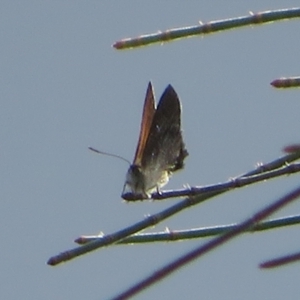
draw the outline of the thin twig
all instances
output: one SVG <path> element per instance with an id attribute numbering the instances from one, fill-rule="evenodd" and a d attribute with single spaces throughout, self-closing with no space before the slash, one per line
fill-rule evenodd
<path id="1" fill-rule="evenodd" d="M 286 265 L 287 264 L 295 262 L 300 260 L 300 252 L 296 253 L 284 256 L 274 259 L 266 261 L 260 264 L 260 268 L 264 269 L 268 269 Z"/>
<path id="2" fill-rule="evenodd" d="M 222 234 L 237 227 L 237 224 L 231 224 L 229 225 L 222 225 L 207 227 L 198 228 L 194 228 L 186 230 L 170 230 L 168 227 L 165 231 L 161 232 L 145 233 L 135 234 L 124 239 L 116 243 L 115 245 L 122 245 L 126 244 L 129 245 L 143 243 L 164 242 L 175 241 L 179 241 L 188 239 L 199 238 L 205 238 L 214 236 Z M 300 224 L 300 215 L 297 215 L 274 219 L 262 222 L 247 230 L 249 232 L 258 232 L 278 228 L 294 225 Z M 75 242 L 81 245 L 88 243 L 97 239 L 101 239 L 103 235 L 83 236 L 76 239 Z"/>
<path id="3" fill-rule="evenodd" d="M 62 262 L 70 260 L 76 257 L 87 253 L 116 242 L 144 229 L 150 226 L 153 226 L 165 219 L 173 215 L 186 208 L 200 203 L 222 193 L 226 192 L 227 190 L 220 192 L 211 192 L 203 195 L 187 198 L 157 214 L 150 216 L 139 222 L 126 228 L 111 234 L 107 235 L 100 240 L 96 240 L 85 245 L 74 248 L 63 252 L 57 255 L 50 258 L 47 263 L 52 266 L 56 265 Z M 265 171 L 263 170 L 270 170 L 278 168 L 297 159 L 300 157 L 300 152 L 289 154 L 274 161 L 270 163 L 265 165 L 261 165 L 256 169 L 249 172 L 239 177 L 243 177 L 252 176 L 260 173 Z"/>
<path id="4" fill-rule="evenodd" d="M 175 271 L 196 259 L 200 257 L 227 242 L 237 236 L 244 233 L 244 231 L 250 228 L 254 225 L 270 215 L 284 206 L 288 204 L 297 199 L 300 195 L 300 189 L 299 187 L 293 191 L 270 205 L 259 211 L 254 215 L 238 225 L 238 226 L 226 233 L 211 240 L 205 244 L 200 246 L 159 269 L 149 276 L 135 284 L 131 287 L 117 296 L 111 299 L 116 300 L 121 300 L 128 299 L 133 296 L 157 282 L 160 281 Z"/>
<path id="5" fill-rule="evenodd" d="M 284 175 L 295 173 L 300 171 L 300 163 L 296 163 L 294 164 L 286 164 L 284 167 L 263 173 L 251 176 L 248 176 L 233 178 L 226 182 L 222 183 L 216 184 L 200 187 L 189 187 L 188 189 L 176 190 L 164 191 L 157 193 L 151 195 L 152 199 L 158 200 L 162 200 L 171 198 L 175 197 L 192 196 L 200 195 L 212 192 L 222 192 L 227 190 L 232 189 L 243 187 L 255 183 L 278 177 Z"/>
<path id="6" fill-rule="evenodd" d="M 270 11 L 259 12 L 255 14 L 250 11 L 250 15 L 246 16 L 215 21 L 212 21 L 204 24 L 200 23 L 200 25 L 180 28 L 171 29 L 164 32 L 160 32 L 152 34 L 144 35 L 140 36 L 136 38 L 129 38 L 118 41 L 112 46 L 118 50 L 121 49 L 125 49 L 144 46 L 154 43 L 162 43 L 182 38 L 213 33 L 218 31 L 227 30 L 243 26 L 252 25 L 258 25 L 275 21 L 294 18 L 300 17 L 300 8 L 289 8 L 287 9 L 282 9 Z"/>
<path id="7" fill-rule="evenodd" d="M 273 80 L 270 84 L 274 87 L 277 88 L 287 88 L 296 87 L 300 87 L 300 77 L 283 77 L 281 78 Z"/>

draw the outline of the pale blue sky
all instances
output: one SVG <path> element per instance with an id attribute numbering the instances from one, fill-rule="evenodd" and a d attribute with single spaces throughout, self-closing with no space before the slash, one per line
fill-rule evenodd
<path id="1" fill-rule="evenodd" d="M 178 200 L 125 204 L 120 197 L 127 168 L 126 164 L 113 158 L 97 156 L 86 149 L 90 146 L 116 153 L 129 159 L 133 158 L 137 140 L 144 97 L 148 81 L 152 79 L 157 99 L 170 82 L 180 96 L 183 108 L 182 117 L 184 139 L 190 155 L 186 161 L 186 168 L 172 178 L 167 188 L 181 188 L 183 184 L 202 185 L 223 181 L 252 169 L 259 162 L 268 162 L 282 155 L 281 148 L 287 144 L 300 141 L 299 90 L 275 90 L 269 83 L 280 76 L 299 75 L 300 32 L 298 19 L 236 30 L 128 51 L 116 51 L 111 46 L 116 40 L 180 26 L 196 25 L 199 20 L 207 21 L 247 15 L 250 10 L 254 12 L 296 6 L 300 1 L 156 1 L 140 1 L 115 2 L 107 1 L 2 1 L 0 13 L 0 77 L 1 108 L 0 113 L 0 183 L 0 239 L 0 282 L 2 299 L 106 299 L 152 272 L 158 267 L 201 244 L 203 240 L 175 243 L 132 246 L 117 246 L 100 250 L 55 268 L 47 266 L 45 262 L 51 256 L 74 246 L 72 240 L 82 234 L 110 233 L 143 219 L 145 215 L 160 211 Z M 285 299 L 291 299 L 300 293 L 299 268 L 297 264 L 274 271 L 261 271 L 256 266 L 263 260 L 299 249 L 299 227 L 294 227 L 256 234 L 245 235 L 190 265 L 138 296 L 137 299 Z M 239 222 L 299 184 L 299 175 L 293 175 L 229 193 L 165 221 L 152 230 L 181 229 Z M 277 216 L 296 214 L 300 209 L 300 204 L 296 203 L 279 212 Z"/>

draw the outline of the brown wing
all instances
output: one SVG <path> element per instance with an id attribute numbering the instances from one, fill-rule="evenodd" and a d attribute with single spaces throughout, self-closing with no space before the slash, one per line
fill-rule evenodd
<path id="1" fill-rule="evenodd" d="M 148 138 L 146 142 L 145 149 L 142 158 L 141 165 L 143 170 L 150 169 L 160 172 L 165 171 L 173 172 L 177 170 L 183 168 L 183 160 L 188 154 L 183 142 L 181 130 L 181 107 L 179 99 L 175 91 L 171 85 L 169 85 L 164 92 L 157 107 L 151 126 Z"/>
<path id="2" fill-rule="evenodd" d="M 143 111 L 139 138 L 133 164 L 136 165 L 140 166 L 142 160 L 143 154 L 148 137 L 151 126 L 155 112 L 155 102 L 153 90 L 151 82 L 149 82 L 146 94 Z"/>

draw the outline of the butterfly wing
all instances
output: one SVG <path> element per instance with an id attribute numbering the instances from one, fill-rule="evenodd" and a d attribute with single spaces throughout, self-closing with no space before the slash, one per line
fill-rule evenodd
<path id="1" fill-rule="evenodd" d="M 143 154 L 151 126 L 155 112 L 155 101 L 152 84 L 149 82 L 146 94 L 143 111 L 139 138 L 133 164 L 136 165 L 140 166 L 141 164 Z"/>
<path id="2" fill-rule="evenodd" d="M 156 109 L 141 159 L 141 168 L 146 178 L 149 178 L 145 189 L 152 189 L 160 186 L 159 182 L 165 185 L 163 177 L 173 172 L 182 168 L 184 159 L 188 154 L 182 138 L 181 125 L 181 107 L 179 99 L 175 91 L 171 85 L 169 85 L 164 92 Z"/>

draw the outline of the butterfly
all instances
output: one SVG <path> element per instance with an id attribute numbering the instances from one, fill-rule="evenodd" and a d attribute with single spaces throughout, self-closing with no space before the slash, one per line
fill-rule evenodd
<path id="1" fill-rule="evenodd" d="M 153 192 L 159 192 L 161 187 L 167 183 L 172 173 L 184 167 L 184 160 L 188 155 L 183 141 L 181 127 L 181 105 L 177 94 L 172 86 L 168 85 L 161 97 L 158 106 L 155 108 L 155 99 L 152 84 L 149 82 L 146 94 L 143 111 L 139 138 L 133 162 L 128 169 L 122 194 L 122 198 L 128 201 L 140 200 L 150 198 Z"/>

